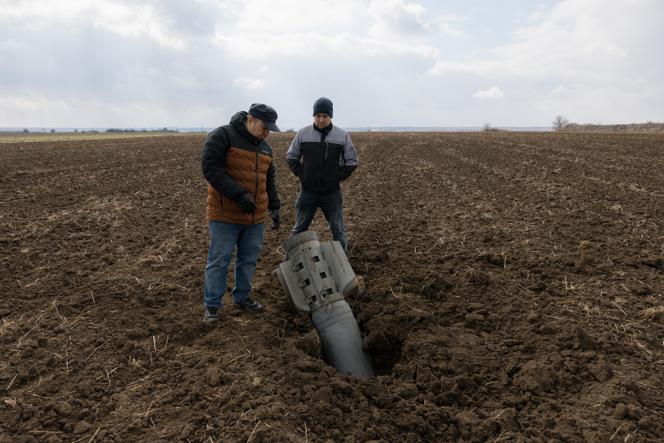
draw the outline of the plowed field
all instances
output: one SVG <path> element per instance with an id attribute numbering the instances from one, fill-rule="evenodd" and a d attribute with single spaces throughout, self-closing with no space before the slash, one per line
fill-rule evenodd
<path id="1" fill-rule="evenodd" d="M 255 295 L 268 309 L 255 317 L 232 308 L 228 293 L 219 327 L 202 327 L 202 286 L 208 239 L 205 217 L 206 187 L 198 165 L 203 135 L 51 142 L 0 143 L 0 442 L 63 441 L 321 442 L 568 441 L 664 442 L 664 135 L 501 133 L 355 133 L 361 165 L 343 188 L 351 265 L 366 281 L 366 294 L 349 298 L 378 375 L 368 380 L 338 374 L 321 359 L 317 335 L 306 315 L 288 312 L 286 298 L 272 272 L 284 258 L 283 246 L 293 222 L 297 183 L 283 161 L 292 134 L 271 134 L 283 207 L 280 231 L 267 230 L 264 252 L 255 277 Z M 318 214 L 313 229 L 329 240 L 324 220 Z"/>

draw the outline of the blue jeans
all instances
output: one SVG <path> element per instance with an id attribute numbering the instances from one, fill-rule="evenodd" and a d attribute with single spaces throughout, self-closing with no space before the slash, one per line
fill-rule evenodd
<path id="1" fill-rule="evenodd" d="M 301 189 L 296 201 L 296 221 L 290 235 L 294 235 L 306 231 L 309 227 L 315 215 L 317 208 L 321 209 L 326 220 L 330 228 L 334 240 L 339 241 L 344 250 L 347 251 L 347 240 L 346 231 L 343 219 L 343 197 L 340 189 L 326 192 L 318 192 Z"/>
<path id="2" fill-rule="evenodd" d="M 249 297 L 254 273 L 262 248 L 264 233 L 264 224 L 246 225 L 214 221 L 210 221 L 208 225 L 210 236 L 210 241 L 208 259 L 205 271 L 204 298 L 204 303 L 206 307 L 218 308 L 222 307 L 222 297 L 227 288 L 227 279 L 228 269 L 234 250 L 238 251 L 235 266 L 235 286 L 232 291 L 233 300 L 237 302 L 243 302 Z"/>

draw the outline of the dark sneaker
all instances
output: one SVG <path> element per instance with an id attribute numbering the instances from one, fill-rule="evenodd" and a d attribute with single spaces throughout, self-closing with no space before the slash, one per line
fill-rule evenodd
<path id="1" fill-rule="evenodd" d="M 216 308 L 210 307 L 205 307 L 204 310 L 204 323 L 208 325 L 216 325 L 219 321 L 218 311 L 220 311 Z"/>
<path id="2" fill-rule="evenodd" d="M 256 313 L 260 312 L 264 309 L 263 305 L 259 302 L 250 297 L 249 297 L 243 302 L 238 302 L 234 301 L 233 304 L 236 307 L 244 310 L 251 313 Z"/>

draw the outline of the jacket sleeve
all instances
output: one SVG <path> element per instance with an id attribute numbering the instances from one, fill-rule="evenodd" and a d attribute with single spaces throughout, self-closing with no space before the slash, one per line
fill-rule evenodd
<path id="1" fill-rule="evenodd" d="M 301 156 L 300 134 L 299 131 L 293 139 L 289 148 L 287 152 L 286 158 L 289 169 L 293 172 L 293 174 L 299 177 L 301 175 L 302 167 L 300 160 Z"/>
<path id="2" fill-rule="evenodd" d="M 209 134 L 204 144 L 201 160 L 202 172 L 207 182 L 220 194 L 237 201 L 245 192 L 227 172 L 224 166 L 230 145 L 230 140 L 223 127 L 219 127 Z"/>
<path id="3" fill-rule="evenodd" d="M 350 176 L 357 167 L 359 163 L 356 150 L 349 135 L 346 133 L 346 140 L 342 154 L 343 159 L 343 163 L 341 167 L 341 180 L 344 180 L 350 177 Z"/>
<path id="4" fill-rule="evenodd" d="M 268 209 L 272 210 L 280 208 L 280 201 L 278 195 L 278 191 L 275 178 L 276 174 L 276 169 L 273 162 L 270 166 L 267 172 L 266 188 L 268 196 Z"/>

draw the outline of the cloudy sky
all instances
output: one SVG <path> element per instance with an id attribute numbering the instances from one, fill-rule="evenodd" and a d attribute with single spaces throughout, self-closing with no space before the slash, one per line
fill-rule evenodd
<path id="1" fill-rule="evenodd" d="M 280 0 L 0 0 L 0 127 L 213 127 L 227 122 L 231 115 L 255 102 L 265 102 L 277 108 L 281 129 L 298 128 L 311 122 L 312 101 L 323 95 L 335 102 L 334 122 L 342 127 L 401 126 L 549 126 L 558 113 L 580 123 L 614 123 L 664 121 L 664 58 L 662 54 L 664 1 L 658 0 Z"/>

